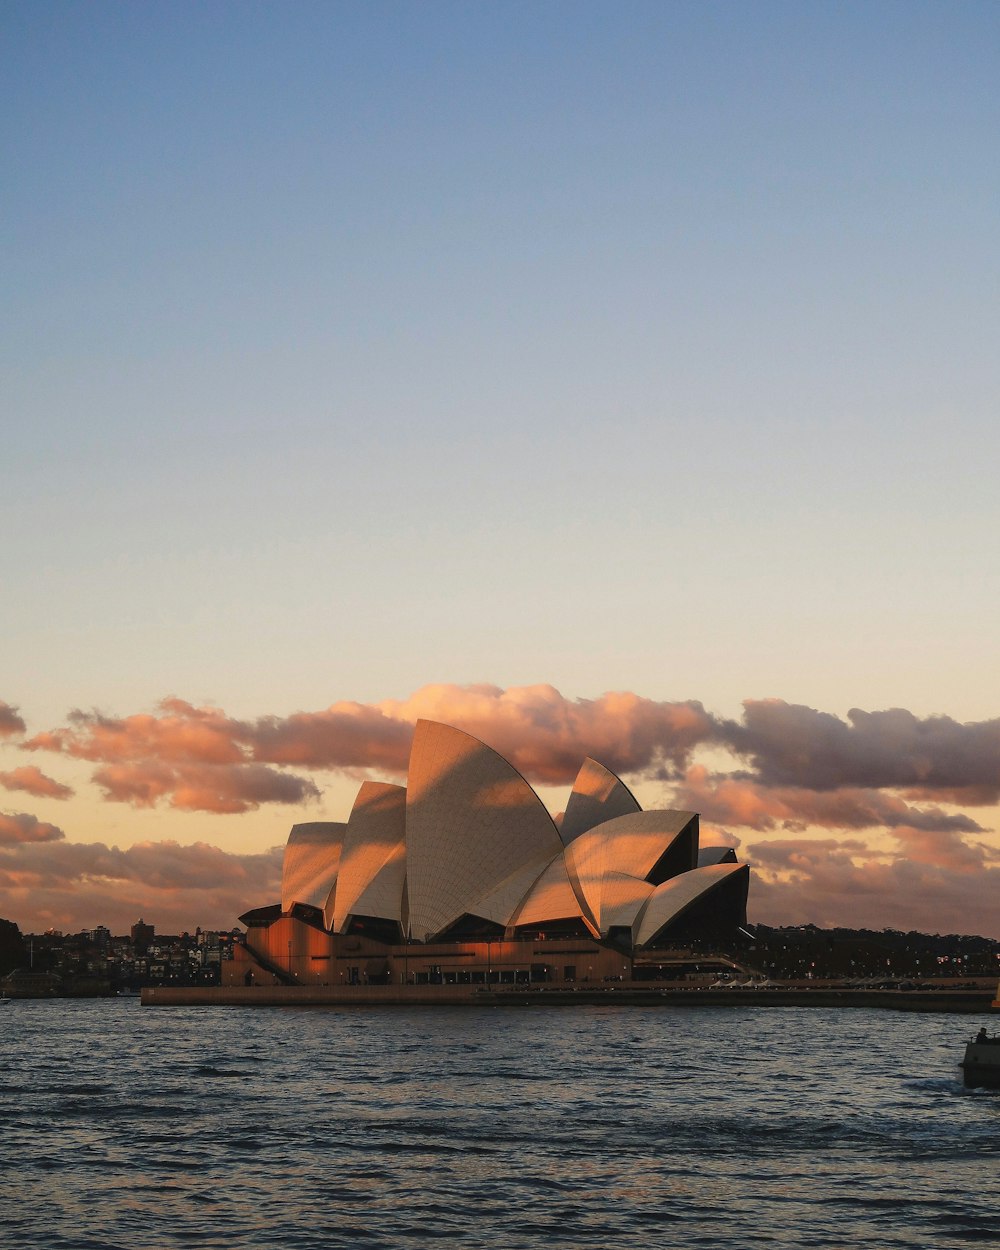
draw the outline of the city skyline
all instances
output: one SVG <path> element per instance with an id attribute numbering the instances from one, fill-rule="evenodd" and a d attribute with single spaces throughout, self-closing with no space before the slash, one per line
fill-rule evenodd
<path id="1" fill-rule="evenodd" d="M 280 891 L 281 848 L 293 823 L 345 819 L 360 780 L 399 781 L 415 720 L 429 716 L 470 732 L 509 758 L 558 813 L 583 755 L 615 767 L 644 806 L 690 809 L 752 867 L 749 920 L 1000 934 L 1000 619 L 996 303 L 1000 15 L 992 4 L 696 5 L 234 5 L 12 4 L 0 12 L 0 125 L 6 156 L 2 373 L 5 397 L 0 566 L 0 915 L 29 930 L 130 926 L 141 915 L 164 931 L 231 926 L 246 907 Z"/>

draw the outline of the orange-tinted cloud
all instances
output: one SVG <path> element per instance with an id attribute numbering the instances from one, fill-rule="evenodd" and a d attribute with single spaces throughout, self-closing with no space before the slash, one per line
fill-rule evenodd
<path id="1" fill-rule="evenodd" d="M 173 697 L 161 702 L 159 715 L 138 714 L 118 719 L 99 712 L 71 711 L 67 726 L 37 734 L 22 745 L 23 749 L 53 751 L 99 764 L 92 777 L 107 799 L 147 808 L 163 800 L 176 809 L 231 815 L 254 810 L 264 803 L 301 804 L 318 798 L 321 792 L 313 781 L 253 760 L 247 728 L 215 708 L 199 708 Z"/>
<path id="2" fill-rule="evenodd" d="M 414 722 L 421 717 L 446 721 L 488 742 L 533 781 L 556 784 L 572 781 L 584 756 L 592 753 L 618 772 L 679 768 L 697 745 L 714 738 L 715 720 L 697 702 L 657 702 L 629 693 L 606 694 L 594 700 L 568 700 L 550 685 L 505 689 L 492 686 L 435 685 L 422 688 L 407 700 L 369 705 L 343 701 L 317 712 L 298 712 L 286 717 L 266 716 L 252 722 L 236 720 L 213 708 L 199 708 L 174 697 L 163 702 L 157 715 L 139 714 L 117 719 L 98 712 L 72 712 L 67 726 L 40 733 L 24 744 L 25 749 L 55 751 L 102 764 L 155 760 L 168 763 L 236 764 L 250 762 L 324 769 L 371 769 L 398 774 L 406 769 Z"/>
<path id="3" fill-rule="evenodd" d="M 568 699 L 550 685 L 511 687 L 427 685 L 405 699 L 376 703 L 338 702 L 323 710 L 240 721 L 217 708 L 196 706 L 175 697 L 162 701 L 157 713 L 114 717 L 98 712 L 72 712 L 65 726 L 34 735 L 24 748 L 55 751 L 103 764 L 149 760 L 220 765 L 253 762 L 318 769 L 370 769 L 398 774 L 405 770 L 413 724 L 420 717 L 445 721 L 476 735 L 501 752 L 531 781 L 558 785 L 572 780 L 583 756 L 590 753 L 620 773 L 676 776 L 700 745 L 723 746 L 750 762 L 752 779 L 767 787 L 796 787 L 810 791 L 908 789 L 922 798 L 992 804 L 1000 798 L 1000 719 L 963 724 L 941 715 L 921 719 L 905 709 L 870 712 L 853 709 L 845 721 L 834 715 L 779 700 L 747 701 L 742 722 L 715 717 L 696 701 L 654 701 L 629 692 L 608 693 L 594 699 Z"/>
<path id="4" fill-rule="evenodd" d="M 654 701 L 629 692 L 611 692 L 594 699 L 567 699 L 550 684 L 504 689 L 487 685 L 468 686 L 436 685 L 422 688 L 404 702 L 380 705 L 395 717 L 412 722 L 419 718 L 442 720 L 475 735 L 502 754 L 530 780 L 545 784 L 562 784 L 573 781 L 584 757 L 590 754 L 616 772 L 631 774 L 662 769 L 672 774 L 686 762 L 694 748 L 714 738 L 717 723 L 698 701 Z"/>
<path id="5" fill-rule="evenodd" d="M 0 739 L 20 735 L 26 733 L 26 724 L 18 712 L 17 708 L 0 699 Z"/>
<path id="6" fill-rule="evenodd" d="M 892 830 L 892 835 L 899 842 L 901 850 L 910 861 L 946 869 L 959 873 L 981 873 L 989 863 L 996 863 L 1000 856 L 984 843 L 966 840 L 956 833 L 933 833 L 925 829 L 903 826 Z"/>
<path id="7" fill-rule="evenodd" d="M 342 701 L 320 712 L 298 712 L 286 717 L 269 716 L 239 727 L 241 740 L 257 759 L 275 763 L 327 769 L 373 769 L 393 774 L 402 774 L 406 769 L 413 729 L 413 723 L 387 714 L 381 707 Z"/>
<path id="8" fill-rule="evenodd" d="M 23 930 L 37 932 L 53 927 L 70 933 L 105 923 L 116 933 L 125 933 L 140 916 L 162 932 L 190 931 L 197 925 L 207 928 L 232 928 L 239 914 L 252 904 L 280 899 L 281 847 L 261 854 L 235 855 L 206 844 L 181 845 L 172 841 L 141 843 L 124 850 L 100 843 L 86 844 L 66 842 L 0 847 L 0 915 L 15 920 Z"/>
<path id="9" fill-rule="evenodd" d="M 673 793 L 678 806 L 700 812 L 704 819 L 726 826 L 730 825 L 764 831 L 780 826 L 791 829 L 814 827 L 854 829 L 907 826 L 929 832 L 983 832 L 983 827 L 967 815 L 946 813 L 937 807 L 916 809 L 893 794 L 871 789 L 847 788 L 829 791 L 818 791 L 794 787 L 768 787 L 759 782 L 739 776 L 710 774 L 703 766 L 692 766 Z"/>
<path id="10" fill-rule="evenodd" d="M 109 800 L 129 803 L 138 807 L 152 807 L 163 797 L 176 809 L 223 814 L 236 814 L 258 809 L 262 803 L 301 804 L 320 798 L 320 791 L 312 780 L 257 764 L 215 765 L 184 764 L 173 766 L 155 761 L 142 761 L 135 763 L 117 763 L 96 769 L 92 777 Z"/>
<path id="11" fill-rule="evenodd" d="M 25 749 L 38 749 L 61 752 L 82 759 L 98 762 L 129 761 L 154 758 L 172 762 L 187 761 L 216 764 L 240 763 L 245 755 L 236 741 L 238 725 L 216 709 L 195 707 L 180 700 L 168 699 L 160 703 L 161 715 L 137 714 L 122 718 L 111 717 L 99 712 L 72 711 L 68 716 L 69 726 L 38 734 L 24 744 Z"/>
<path id="12" fill-rule="evenodd" d="M 34 765 L 17 767 L 10 772 L 0 772 L 0 785 L 11 791 L 23 791 L 37 797 L 65 800 L 73 796 L 74 792 L 72 788 L 56 781 L 42 772 Z"/>
<path id="13" fill-rule="evenodd" d="M 775 699 L 745 702 L 743 723 L 727 722 L 721 735 L 728 747 L 751 762 L 757 780 L 768 786 L 789 785 L 821 790 L 843 787 L 916 789 L 924 796 L 963 790 L 966 802 L 996 803 L 1000 797 L 1000 719 L 962 724 L 946 716 L 919 718 L 904 708 L 873 712 L 851 709 L 846 722 L 831 714 Z"/>
<path id="14" fill-rule="evenodd" d="M 749 908 L 751 923 L 855 927 L 977 934 L 1000 936 L 995 898 L 1000 887 L 1000 872 L 990 855 L 980 855 L 982 848 L 972 848 L 982 865 L 975 871 L 919 860 L 907 855 L 894 856 L 876 852 L 854 840 L 840 842 L 830 839 L 784 839 L 755 843 L 743 849 L 753 869 Z"/>
<path id="15" fill-rule="evenodd" d="M 65 725 L 31 737 L 24 749 L 57 751 L 95 764 L 95 780 L 107 799 L 142 806 L 164 803 L 183 810 L 240 814 L 266 803 L 298 804 L 317 796 L 316 785 L 291 769 L 366 771 L 398 776 L 405 772 L 414 724 L 421 717 L 454 723 L 500 751 L 533 783 L 567 784 L 587 754 L 625 775 L 657 777 L 676 785 L 674 803 L 697 810 L 724 829 L 910 828 L 940 835 L 983 832 L 967 814 L 947 812 L 938 805 L 959 798 L 981 804 L 1000 798 L 1000 719 L 964 725 L 942 716 L 921 719 L 907 711 L 851 712 L 847 719 L 778 700 L 746 702 L 742 723 L 715 717 L 698 702 L 654 701 L 629 692 L 609 693 L 594 699 L 568 699 L 550 685 L 507 688 L 440 684 L 422 687 L 407 698 L 376 703 L 338 702 L 323 710 L 239 721 L 217 707 L 198 707 L 178 698 L 165 699 L 154 713 L 115 717 L 98 712 L 73 712 Z M 713 777 L 692 762 L 697 750 L 723 747 L 748 764 L 744 771 Z"/>
<path id="16" fill-rule="evenodd" d="M 30 843 L 49 842 L 61 840 L 66 836 L 61 829 L 49 823 L 40 821 L 33 815 L 26 813 L 0 813 L 0 845 L 17 845 Z"/>

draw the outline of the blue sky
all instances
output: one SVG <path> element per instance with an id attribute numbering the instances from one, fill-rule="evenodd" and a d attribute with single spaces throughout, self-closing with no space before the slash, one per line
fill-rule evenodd
<path id="1" fill-rule="evenodd" d="M 554 684 L 570 700 L 623 688 L 653 699 L 694 699 L 732 716 L 745 698 L 775 697 L 836 713 L 893 706 L 981 721 L 997 715 L 998 193 L 1000 14 L 994 4 L 7 4 L 0 10 L 4 429 L 0 693 L 36 731 L 54 727 L 77 705 L 129 716 L 172 694 L 247 717 L 406 697 L 426 683 Z M 150 835 L 150 814 L 115 811 L 116 837 Z M 191 819 L 165 812 L 153 831 L 191 840 Z M 80 808 L 80 830 L 100 837 L 107 807 Z"/>

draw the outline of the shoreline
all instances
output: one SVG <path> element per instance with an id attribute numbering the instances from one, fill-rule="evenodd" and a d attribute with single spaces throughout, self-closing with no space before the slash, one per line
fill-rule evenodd
<path id="1" fill-rule="evenodd" d="M 982 1014 L 1000 1008 L 993 990 L 865 990 L 821 988 L 695 989 L 619 987 L 598 989 L 499 989 L 486 991 L 471 987 L 449 986 L 291 986 L 145 987 L 141 993 L 142 1006 L 311 1007 L 369 1008 L 381 1006 L 446 1007 L 464 1006 L 518 1008 L 596 1006 L 622 1007 L 635 1006 L 740 1008 L 749 1007 L 862 1008 L 931 1013 Z"/>

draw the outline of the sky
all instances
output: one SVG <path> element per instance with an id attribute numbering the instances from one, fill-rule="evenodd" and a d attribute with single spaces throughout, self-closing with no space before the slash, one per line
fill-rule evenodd
<path id="1" fill-rule="evenodd" d="M 1000 934 L 1000 491 L 1000 326 L 1000 11 L 994 3 L 435 3 L 8 3 L 0 9 L 0 371 L 0 913 L 28 931 L 153 923 L 162 931 L 232 926 L 242 911 L 277 897 L 282 844 L 297 820 L 345 819 L 361 778 L 401 779 L 414 718 L 448 719 L 509 755 L 557 812 L 585 754 L 618 769 L 643 804 L 701 811 L 704 840 L 727 841 L 753 866 L 750 921 Z"/>

